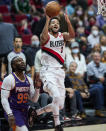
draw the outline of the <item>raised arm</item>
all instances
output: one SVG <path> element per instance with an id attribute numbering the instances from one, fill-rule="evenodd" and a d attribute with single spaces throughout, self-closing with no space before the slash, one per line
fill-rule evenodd
<path id="1" fill-rule="evenodd" d="M 48 41 L 49 37 L 48 32 L 48 28 L 50 19 L 49 16 L 46 16 L 46 22 L 42 32 L 40 36 L 41 45 L 43 45 Z"/>
<path id="2" fill-rule="evenodd" d="M 63 35 L 65 41 L 71 40 L 70 39 L 75 37 L 75 33 L 71 23 L 68 17 L 69 16 L 65 14 L 65 19 L 68 25 L 68 32 L 64 32 Z"/>

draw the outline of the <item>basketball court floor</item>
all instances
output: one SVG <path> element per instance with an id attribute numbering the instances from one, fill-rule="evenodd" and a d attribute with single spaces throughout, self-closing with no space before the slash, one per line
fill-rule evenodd
<path id="1" fill-rule="evenodd" d="M 72 127 L 64 128 L 64 131 L 106 131 L 106 124 L 101 124 L 99 125 L 85 126 Z M 54 131 L 54 129 L 49 129 L 47 130 L 35 130 L 38 131 Z M 35 131 L 34 129 L 33 131 Z"/>

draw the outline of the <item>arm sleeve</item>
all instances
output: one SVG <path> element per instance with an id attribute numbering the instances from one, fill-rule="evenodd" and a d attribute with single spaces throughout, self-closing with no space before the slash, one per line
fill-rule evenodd
<path id="1" fill-rule="evenodd" d="M 32 79 L 29 77 L 28 78 L 28 79 L 30 83 L 30 100 L 34 102 L 37 102 L 39 97 L 39 89 L 36 89 L 35 91 Z"/>
<path id="2" fill-rule="evenodd" d="M 15 85 L 14 78 L 11 76 L 13 75 L 10 75 L 6 77 L 3 82 L 1 89 L 1 102 L 3 107 L 7 114 L 11 114 L 12 112 L 12 111 L 9 104 L 8 99 L 10 95 L 10 91 L 14 88 L 14 83 Z M 11 80 L 10 81 L 10 79 L 11 79 Z"/>
<path id="3" fill-rule="evenodd" d="M 12 114 L 12 111 L 9 104 L 8 100 L 10 93 L 10 91 L 5 90 L 1 89 L 1 101 L 3 108 L 7 114 Z"/>

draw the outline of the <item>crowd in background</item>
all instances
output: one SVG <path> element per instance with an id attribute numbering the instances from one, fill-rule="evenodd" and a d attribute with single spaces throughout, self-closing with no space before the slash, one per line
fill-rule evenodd
<path id="1" fill-rule="evenodd" d="M 104 107 L 104 93 L 106 89 L 106 18 L 101 15 L 97 15 L 97 0 L 57 0 L 61 5 L 62 9 L 59 15 L 60 23 L 60 32 L 64 32 L 68 31 L 66 22 L 64 17 L 64 13 L 67 13 L 73 26 L 76 35 L 75 39 L 70 39 L 72 40 L 66 42 L 66 54 L 64 66 L 66 73 L 65 85 L 66 89 L 66 101 L 69 100 L 70 105 L 71 117 L 78 119 L 82 119 L 86 117 L 86 114 L 84 110 L 83 103 L 82 99 L 87 99 L 94 96 L 94 108 L 96 109 L 95 114 L 100 117 L 105 116 L 100 112 Z M 11 73 L 10 64 L 11 60 L 11 56 L 13 57 L 17 55 L 21 56 L 26 62 L 27 66 L 26 73 L 34 80 L 38 77 L 34 78 L 34 74 L 39 75 L 41 65 L 40 60 L 41 56 L 40 41 L 40 34 L 44 26 L 46 19 L 44 11 L 44 8 L 48 2 L 52 0 L 0 0 L 0 8 L 4 5 L 6 9 L 4 11 L 0 9 L 0 67 L 1 71 L 0 78 L 1 82 L 7 74 Z M 47 104 L 49 96 L 44 94 L 45 99 Z M 15 37 L 20 34 L 23 37 Z M 44 100 L 41 105 L 41 106 L 45 105 Z M 20 38 L 18 42 L 15 38 Z M 77 113 L 80 112 L 80 114 Z"/>

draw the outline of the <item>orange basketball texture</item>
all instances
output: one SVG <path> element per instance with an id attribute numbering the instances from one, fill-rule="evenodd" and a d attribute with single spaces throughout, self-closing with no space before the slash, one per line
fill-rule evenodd
<path id="1" fill-rule="evenodd" d="M 52 1 L 47 4 L 45 10 L 46 8 L 46 13 L 49 17 L 53 17 L 59 15 L 61 8 L 59 4 L 60 3 L 54 2 L 56 1 Z"/>

